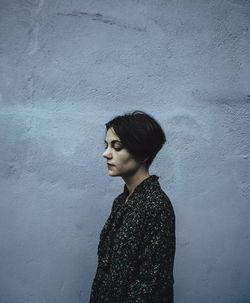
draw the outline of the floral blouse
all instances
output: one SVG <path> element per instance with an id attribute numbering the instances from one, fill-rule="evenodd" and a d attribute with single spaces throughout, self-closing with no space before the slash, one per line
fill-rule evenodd
<path id="1" fill-rule="evenodd" d="M 98 265 L 92 287 L 90 297 L 90 303 L 167 303 L 173 302 L 173 270 L 175 250 L 175 214 L 171 203 L 166 193 L 162 190 L 158 181 L 159 177 L 155 175 L 151 175 L 137 186 L 126 202 L 126 198 L 129 193 L 125 183 L 123 193 L 116 197 L 113 203 L 112 210 L 100 234 L 100 241 L 98 247 Z"/>

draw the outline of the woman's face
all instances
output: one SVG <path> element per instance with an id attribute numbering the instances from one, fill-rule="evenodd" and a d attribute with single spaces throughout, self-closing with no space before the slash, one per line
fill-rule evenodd
<path id="1" fill-rule="evenodd" d="M 106 134 L 105 143 L 105 152 L 103 153 L 103 157 L 107 159 L 107 164 L 111 164 L 110 166 L 108 165 L 108 171 L 110 176 L 128 176 L 132 175 L 140 168 L 141 164 L 137 162 L 134 158 L 127 150 L 122 144 L 121 141 L 113 129 L 114 128 L 109 128 Z"/>

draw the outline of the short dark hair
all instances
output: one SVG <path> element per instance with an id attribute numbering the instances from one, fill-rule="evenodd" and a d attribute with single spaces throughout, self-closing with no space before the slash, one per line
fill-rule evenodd
<path id="1" fill-rule="evenodd" d="M 124 146 L 128 151 L 137 161 L 141 162 L 147 159 L 145 162 L 147 169 L 150 166 L 153 160 L 166 141 L 165 135 L 159 123 L 151 116 L 142 111 L 137 110 L 132 112 L 127 113 L 121 116 L 117 116 L 106 124 L 106 132 L 109 128 L 113 128 L 116 134 L 120 139 Z"/>

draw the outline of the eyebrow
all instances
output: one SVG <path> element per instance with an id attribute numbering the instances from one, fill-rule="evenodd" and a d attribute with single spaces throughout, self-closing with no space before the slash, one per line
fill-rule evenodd
<path id="1" fill-rule="evenodd" d="M 113 140 L 112 139 L 111 144 L 118 143 L 116 142 L 121 143 L 121 141 L 117 140 Z M 105 143 L 107 144 L 107 141 L 105 139 L 104 142 Z"/>

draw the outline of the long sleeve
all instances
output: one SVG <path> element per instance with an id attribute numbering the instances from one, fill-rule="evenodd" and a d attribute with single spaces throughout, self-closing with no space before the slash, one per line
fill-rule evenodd
<path id="1" fill-rule="evenodd" d="M 90 298 L 90 303 L 173 303 L 173 267 L 175 251 L 175 217 L 172 205 L 168 197 L 161 189 L 157 176 L 152 175 L 137 186 L 133 193 L 127 201 L 124 201 L 128 193 L 128 189 L 124 185 L 124 192 L 116 198 L 110 215 L 102 230 L 98 247 L 98 265 L 92 286 Z"/>
<path id="2" fill-rule="evenodd" d="M 172 208 L 163 208 L 154 210 L 148 214 L 145 224 L 146 230 L 141 245 L 141 252 L 138 257 L 139 259 L 139 266 L 134 278 L 127 286 L 127 295 L 123 302 L 124 303 L 165 303 L 173 302 L 173 268 L 175 249 L 175 217 Z"/>

